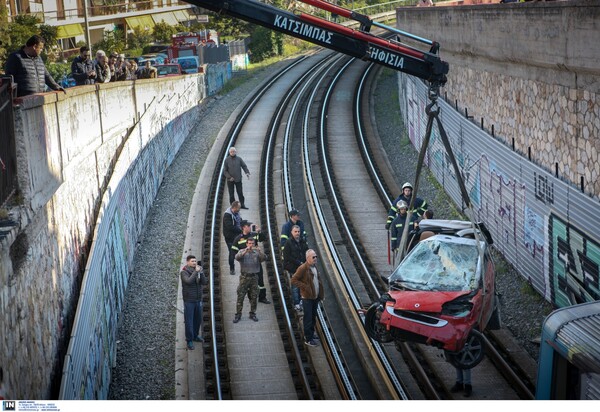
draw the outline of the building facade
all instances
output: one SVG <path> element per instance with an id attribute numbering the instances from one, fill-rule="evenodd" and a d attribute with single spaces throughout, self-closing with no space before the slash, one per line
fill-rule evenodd
<path id="1" fill-rule="evenodd" d="M 63 50 L 74 49 L 77 42 L 82 41 L 89 44 L 93 44 L 103 39 L 104 32 L 120 29 L 127 33 L 131 33 L 133 29 L 151 30 L 156 23 L 163 22 L 173 25 L 180 23 L 187 24 L 194 21 L 206 22 L 208 17 L 199 14 L 198 8 L 182 1 L 172 0 L 16 0 L 8 0 L 7 5 L 9 9 L 9 19 L 17 15 L 28 14 L 34 15 L 40 18 L 43 24 L 57 27 L 59 43 Z"/>

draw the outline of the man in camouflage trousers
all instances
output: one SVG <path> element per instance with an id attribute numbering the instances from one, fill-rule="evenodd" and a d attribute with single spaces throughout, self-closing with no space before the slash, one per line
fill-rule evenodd
<path id="1" fill-rule="evenodd" d="M 256 245 L 256 240 L 252 237 L 248 237 L 246 241 L 246 247 L 238 252 L 234 258 L 240 262 L 241 271 L 240 280 L 237 290 L 237 304 L 235 317 L 232 323 L 238 323 L 241 319 L 244 297 L 248 294 L 250 302 L 250 306 L 249 318 L 257 322 L 256 312 L 258 297 L 258 277 L 260 272 L 261 262 L 266 261 L 266 256 Z"/>

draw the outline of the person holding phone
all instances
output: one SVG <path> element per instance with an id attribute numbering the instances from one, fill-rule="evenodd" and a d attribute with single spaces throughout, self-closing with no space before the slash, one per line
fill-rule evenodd
<path id="1" fill-rule="evenodd" d="M 236 313 L 232 323 L 236 323 L 240 322 L 244 299 L 247 293 L 250 303 L 250 307 L 249 318 L 257 323 L 258 319 L 256 313 L 259 287 L 258 282 L 259 271 L 262 263 L 266 260 L 266 256 L 256 245 L 256 241 L 252 236 L 246 239 L 246 247 L 242 249 L 236 254 L 235 259 L 240 262 L 241 272 L 237 293 Z"/>
<path id="2" fill-rule="evenodd" d="M 194 342 L 203 342 L 203 338 L 200 336 L 200 332 L 202 321 L 202 301 L 203 285 L 207 284 L 207 280 L 200 261 L 199 263 L 194 255 L 188 255 L 186 259 L 186 266 L 183 267 L 180 274 L 182 285 L 182 293 L 184 304 L 185 333 L 188 350 L 194 350 Z"/>
<path id="3" fill-rule="evenodd" d="M 257 242 L 262 242 L 266 240 L 266 236 L 261 231 L 260 227 L 246 220 L 242 220 L 241 223 L 242 233 L 235 238 L 231 248 L 231 250 L 237 254 L 238 252 L 246 247 L 248 239 L 252 238 Z M 265 304 L 271 304 L 271 301 L 266 298 L 266 290 L 264 283 L 262 265 L 260 265 L 258 277 L 259 295 L 258 301 Z"/>

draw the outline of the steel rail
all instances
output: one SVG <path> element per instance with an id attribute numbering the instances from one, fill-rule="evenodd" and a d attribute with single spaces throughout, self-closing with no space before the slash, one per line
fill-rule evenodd
<path id="1" fill-rule="evenodd" d="M 342 74 L 356 59 L 352 58 L 338 72 L 330 84 L 324 98 L 324 103 L 321 111 L 319 132 L 320 130 L 320 140 L 321 154 L 325 160 L 322 164 L 329 189 L 329 193 L 334 199 L 333 206 L 340 216 L 344 215 L 340 205 L 332 179 L 332 173 L 329 168 L 329 164 L 325 139 L 326 133 L 326 123 L 327 111 L 332 92 Z M 408 399 L 404 386 L 398 377 L 387 356 L 381 344 L 374 340 L 368 338 L 363 328 L 361 331 L 364 340 L 369 341 L 379 360 L 381 367 L 389 381 L 387 385 L 392 388 L 401 399 Z M 343 280 L 348 295 L 354 306 L 355 318 L 359 321 L 361 325 L 364 324 L 364 317 L 357 314 L 360 310 L 367 306 L 362 304 L 356 294 L 349 280 L 343 265 L 337 255 L 337 251 L 334 247 L 331 252 L 336 255 L 336 260 L 339 264 L 338 271 Z M 351 246 L 359 263 L 360 268 L 364 273 L 368 275 L 369 272 L 365 263 L 357 246 L 351 231 L 346 222 L 342 219 L 340 222 L 346 234 L 347 239 Z M 373 292 L 379 296 L 378 289 L 370 276 L 366 276 Z"/>
<path id="2" fill-rule="evenodd" d="M 276 136 L 281 124 L 281 119 L 288 107 L 290 101 L 300 86 L 304 84 L 303 91 L 310 82 L 305 81 L 307 77 L 314 78 L 319 72 L 331 55 L 329 56 L 301 76 L 290 88 L 278 106 L 277 112 L 272 118 L 266 138 L 267 145 L 264 158 L 264 167 L 261 167 L 264 199 L 263 210 L 266 218 L 267 232 L 271 235 L 267 237 L 268 246 L 272 252 L 270 256 L 276 284 L 276 288 L 282 303 L 281 308 L 285 322 L 285 328 L 290 340 L 298 367 L 306 399 L 313 400 L 314 396 L 310 388 L 310 383 L 302 365 L 301 356 L 296 339 L 294 339 L 294 329 L 286 301 L 286 297 L 281 280 L 280 265 L 278 257 L 279 243 L 277 238 L 278 228 L 272 224 L 276 221 L 273 211 L 274 207 L 270 195 L 272 185 L 273 174 L 269 172 L 274 169 L 272 165 Z M 287 161 L 287 156 L 284 156 L 284 180 L 289 186 L 289 178 L 286 173 Z M 285 190 L 286 201 L 291 205 L 291 191 Z M 284 141 L 284 148 L 287 148 L 287 137 Z M 289 132 L 289 121 L 285 129 Z"/>
<path id="3" fill-rule="evenodd" d="M 214 251 L 220 249 L 220 244 L 217 244 L 219 230 L 221 197 L 220 193 L 223 186 L 223 171 L 229 148 L 233 145 L 237 138 L 243 125 L 254 107 L 260 99 L 273 84 L 304 59 L 299 60 L 286 67 L 270 79 L 268 83 L 261 88 L 252 98 L 236 121 L 232 131 L 231 130 L 222 151 L 222 160 L 217 172 L 213 176 L 213 187 L 216 192 L 214 199 L 210 208 L 210 241 L 209 250 Z M 220 272 L 218 269 L 219 263 L 219 254 L 209 253 L 209 293 L 212 347 L 212 362 L 214 370 L 214 381 L 217 399 L 222 401 L 221 372 L 219 366 L 219 355 L 217 337 L 217 320 L 215 314 L 215 293 L 217 290 L 214 283 L 216 274 Z"/>
<path id="4" fill-rule="evenodd" d="M 308 196 L 310 201 L 308 206 L 312 208 L 313 213 L 317 218 L 320 228 L 326 228 L 326 226 L 312 174 L 309 150 L 308 151 L 309 129 L 310 107 L 308 107 L 305 112 L 302 133 L 303 137 L 302 142 L 302 147 L 303 151 L 302 156 L 304 168 L 304 175 L 305 183 L 308 187 Z M 345 368 L 339 369 L 346 394 L 347 394 L 349 399 L 358 399 L 356 391 Z M 323 307 L 320 304 L 317 312 L 317 316 L 325 334 L 325 340 L 330 348 L 335 347 L 333 337 L 323 325 L 327 325 Z M 313 88 L 309 98 L 309 102 L 314 102 L 318 87 L 323 81 L 325 76 L 323 76 Z M 333 242 L 326 229 L 324 235 L 330 251 L 333 247 Z M 338 363 L 342 361 L 337 351 L 329 350 Z M 330 65 L 325 72 L 326 74 L 333 69 L 333 65 Z M 335 259 L 336 255 L 330 255 L 331 259 Z"/>
<path id="5" fill-rule="evenodd" d="M 357 139 L 368 170 L 375 187 L 378 192 L 381 200 L 386 199 L 385 206 L 391 206 L 393 201 L 386 189 L 386 185 L 380 180 L 377 168 L 371 157 L 367 145 L 361 113 L 363 91 L 366 81 L 375 64 L 369 64 L 361 77 L 356 90 L 356 95 L 354 109 L 354 118 L 357 134 Z M 411 347 L 408 343 L 403 342 L 398 345 L 402 352 L 406 357 L 410 365 L 413 369 L 426 394 L 428 394 L 429 398 L 437 400 L 441 399 L 438 392 L 434 387 Z"/>

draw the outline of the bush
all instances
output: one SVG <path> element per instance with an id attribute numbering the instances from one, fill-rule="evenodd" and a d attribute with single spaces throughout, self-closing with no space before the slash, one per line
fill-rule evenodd
<path id="1" fill-rule="evenodd" d="M 71 63 L 50 63 L 52 64 L 47 64 L 47 68 L 49 72 L 56 82 L 60 83 L 62 78 L 69 75 L 71 71 Z"/>
<path id="2" fill-rule="evenodd" d="M 92 48 L 94 51 L 101 50 L 105 51 L 108 55 L 113 52 L 121 53 L 125 48 L 125 40 L 123 31 L 117 29 L 110 32 L 104 32 L 104 37 L 101 41 L 94 44 Z"/>

